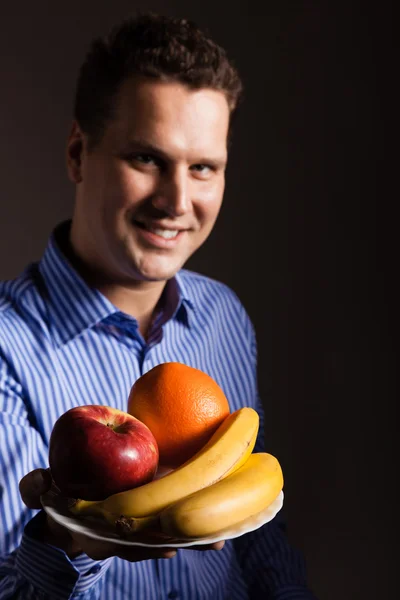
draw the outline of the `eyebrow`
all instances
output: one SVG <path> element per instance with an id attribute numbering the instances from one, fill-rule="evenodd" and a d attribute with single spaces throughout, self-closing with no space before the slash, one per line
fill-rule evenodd
<path id="1" fill-rule="evenodd" d="M 123 148 L 124 153 L 134 152 L 133 151 L 156 155 L 166 161 L 171 160 L 171 157 L 161 148 L 151 143 L 139 138 L 133 138 L 127 142 L 127 143 Z M 215 167 L 222 168 L 226 167 L 227 161 L 225 157 L 202 157 L 193 164 L 210 164 Z"/>

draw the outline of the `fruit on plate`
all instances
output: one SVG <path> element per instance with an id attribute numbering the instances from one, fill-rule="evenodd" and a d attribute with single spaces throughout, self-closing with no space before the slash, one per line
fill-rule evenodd
<path id="1" fill-rule="evenodd" d="M 283 474 L 278 460 L 269 453 L 253 453 L 243 465 L 231 475 L 210 486 L 188 496 L 162 511 L 160 515 L 160 525 L 163 532 L 173 537 L 184 538 L 199 538 L 214 535 L 227 528 L 235 525 L 267 508 L 276 498 L 283 487 Z"/>
<path id="2" fill-rule="evenodd" d="M 125 524 L 133 531 L 148 526 L 151 522 L 163 509 L 194 492 L 211 485 L 232 473 L 246 463 L 254 447 L 259 427 L 259 415 L 253 408 L 244 407 L 234 412 L 229 414 L 205 446 L 182 466 L 162 477 L 140 487 L 111 496 L 101 502 L 90 502 L 83 500 L 79 500 L 69 509 L 76 515 L 96 515 L 104 518 L 114 526 L 119 518 L 132 519 Z"/>
<path id="3" fill-rule="evenodd" d="M 139 378 L 133 385 L 129 394 L 127 411 L 147 425 L 153 433 L 157 441 L 160 455 L 159 460 L 160 466 L 169 469 L 177 468 L 199 451 L 208 441 L 230 412 L 229 403 L 223 391 L 212 377 L 200 370 L 178 362 L 166 362 L 156 366 Z"/>
<path id="4" fill-rule="evenodd" d="M 127 413 L 108 406 L 93 405 L 75 407 L 67 411 L 58 418 L 51 433 L 49 448 L 49 463 L 53 479 L 63 495 L 75 498 L 82 498 L 88 500 L 100 500 L 122 491 L 131 489 L 149 482 L 154 478 L 157 469 L 159 456 L 157 443 L 151 431 L 146 425 Z"/>

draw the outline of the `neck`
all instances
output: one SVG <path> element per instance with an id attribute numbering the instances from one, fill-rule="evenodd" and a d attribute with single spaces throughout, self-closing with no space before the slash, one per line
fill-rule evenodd
<path id="1" fill-rule="evenodd" d="M 66 240 L 66 245 L 64 251 L 72 265 L 88 285 L 98 290 L 121 311 L 135 318 L 138 323 L 139 330 L 145 338 L 147 334 L 156 308 L 166 284 L 166 281 L 143 281 L 115 282 L 105 274 L 94 268 L 83 260 L 78 254 L 73 247 L 70 240 Z"/>
<path id="2" fill-rule="evenodd" d="M 139 329 L 142 335 L 146 338 L 155 310 L 160 299 L 166 282 L 137 282 L 145 285 L 131 286 L 127 287 L 119 286 L 105 282 L 99 282 L 94 286 L 117 307 L 121 311 L 132 316 L 137 320 Z"/>

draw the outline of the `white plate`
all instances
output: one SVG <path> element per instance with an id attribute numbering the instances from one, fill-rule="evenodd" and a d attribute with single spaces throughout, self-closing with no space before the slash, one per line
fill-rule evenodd
<path id="1" fill-rule="evenodd" d="M 186 540 L 181 540 L 157 533 L 147 533 L 143 532 L 132 534 L 126 539 L 119 536 L 110 525 L 93 517 L 75 517 L 68 511 L 66 499 L 52 489 L 45 495 L 41 497 L 43 508 L 55 521 L 73 532 L 77 532 L 95 540 L 110 542 L 123 546 L 129 546 L 182 548 L 212 543 L 222 540 L 232 539 L 257 529 L 266 523 L 272 520 L 282 507 L 283 503 L 283 491 L 281 491 L 275 500 L 264 510 L 242 521 L 234 526 L 219 532 L 215 536 Z"/>

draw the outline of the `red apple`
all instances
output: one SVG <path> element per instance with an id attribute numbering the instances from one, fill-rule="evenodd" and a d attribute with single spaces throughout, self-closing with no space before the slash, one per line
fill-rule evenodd
<path id="1" fill-rule="evenodd" d="M 139 486 L 153 480 L 157 469 L 159 456 L 157 443 L 150 429 L 143 423 L 127 413 L 108 406 L 89 405 L 75 407 L 65 412 L 56 422 L 51 433 L 49 451 L 49 464 L 54 482 L 63 494 L 69 497 L 91 500 L 101 500 L 113 494 Z"/>

